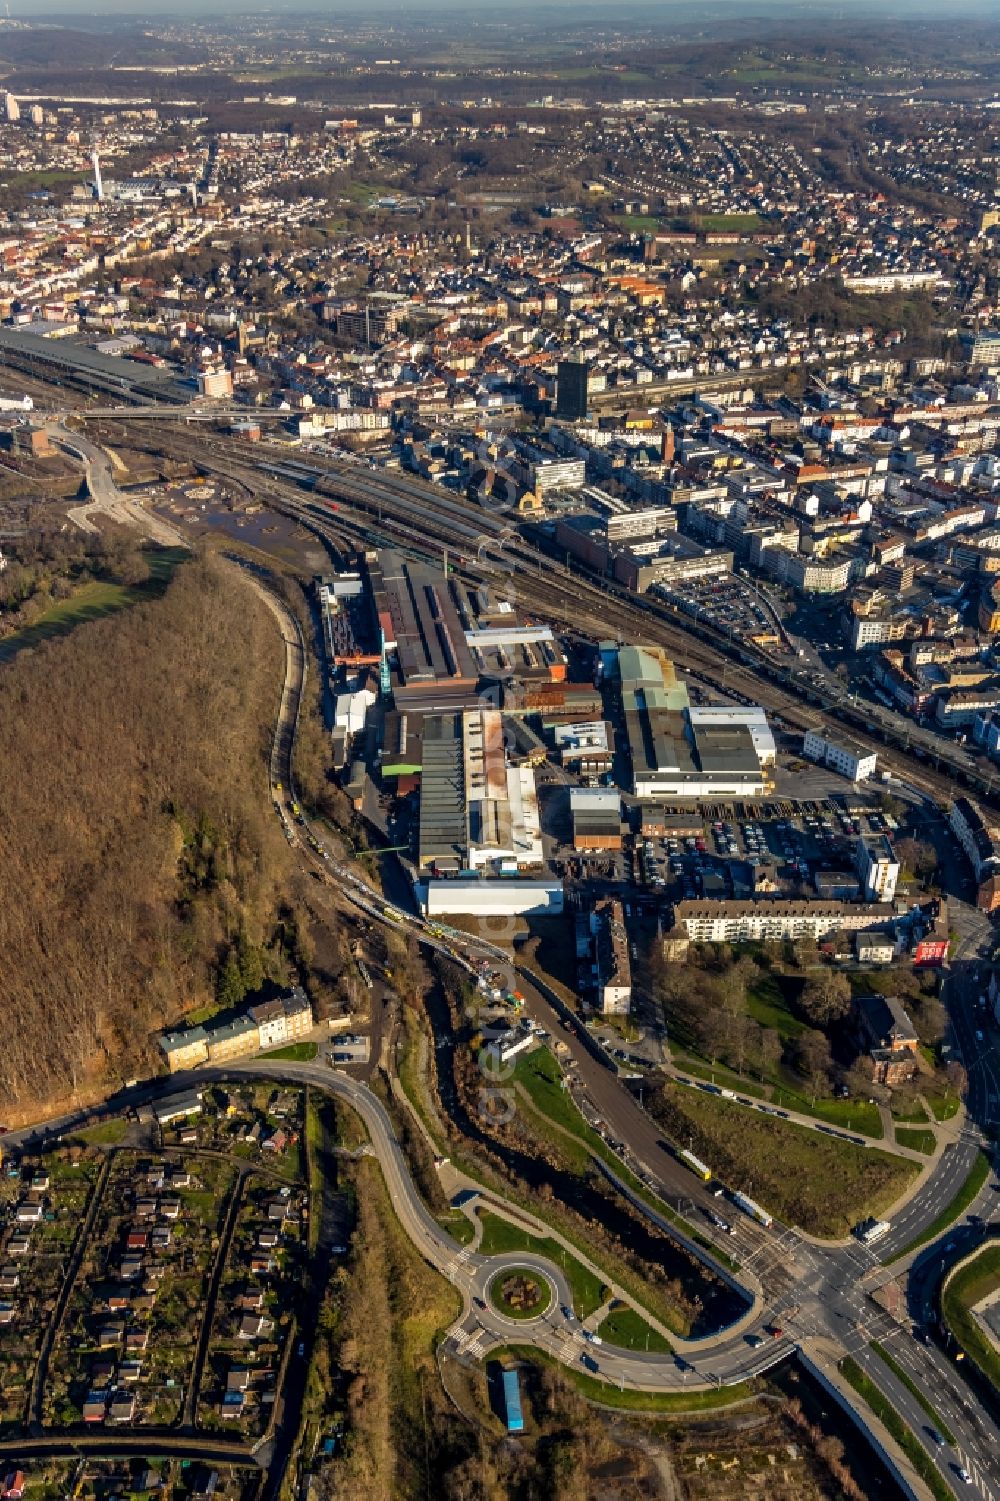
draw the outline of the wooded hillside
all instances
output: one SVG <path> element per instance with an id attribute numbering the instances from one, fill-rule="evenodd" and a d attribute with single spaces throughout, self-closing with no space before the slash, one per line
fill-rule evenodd
<path id="1" fill-rule="evenodd" d="M 294 923 L 281 921 L 279 893 L 291 861 L 267 792 L 267 752 L 282 679 L 283 655 L 274 619 L 234 567 L 216 561 L 197 560 L 180 567 L 164 597 L 79 629 L 0 668 L 0 763 L 4 771 L 0 853 L 4 898 L 0 906 L 0 996 L 7 1109 L 64 1097 L 85 1083 L 129 1073 L 148 1050 L 150 1031 L 212 998 L 225 963 L 235 954 L 259 983 L 261 972 L 284 978 Z"/>

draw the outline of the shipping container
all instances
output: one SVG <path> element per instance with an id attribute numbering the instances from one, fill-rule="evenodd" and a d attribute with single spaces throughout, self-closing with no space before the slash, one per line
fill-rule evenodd
<path id="1" fill-rule="evenodd" d="M 519 1378 L 516 1370 L 508 1370 L 503 1373 L 503 1389 L 506 1413 L 507 1432 L 513 1433 L 522 1432 L 524 1427 L 523 1417 L 520 1397 Z"/>

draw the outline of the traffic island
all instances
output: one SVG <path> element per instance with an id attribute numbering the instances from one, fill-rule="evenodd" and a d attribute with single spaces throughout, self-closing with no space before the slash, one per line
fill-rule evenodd
<path id="1" fill-rule="evenodd" d="M 494 1275 L 489 1284 L 488 1292 L 489 1300 L 495 1311 L 507 1318 L 525 1322 L 541 1318 L 552 1305 L 555 1295 L 553 1286 L 544 1275 L 528 1267 L 508 1267 Z"/>

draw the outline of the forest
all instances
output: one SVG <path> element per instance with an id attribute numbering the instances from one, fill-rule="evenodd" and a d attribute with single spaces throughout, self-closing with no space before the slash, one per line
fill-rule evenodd
<path id="1" fill-rule="evenodd" d="M 283 653 L 272 616 L 232 565 L 201 557 L 179 567 L 163 597 L 79 627 L 70 635 L 20 655 L 1 670 L 0 762 L 5 770 L 5 816 L 0 827 L 0 854 L 8 899 L 0 906 L 0 959 L 5 1031 L 7 1112 L 67 1099 L 123 1077 L 152 1056 L 151 1032 L 212 999 L 236 958 L 251 985 L 269 977 L 284 983 L 294 974 L 296 924 L 283 896 L 292 860 L 267 796 L 267 751 L 282 678 Z"/>

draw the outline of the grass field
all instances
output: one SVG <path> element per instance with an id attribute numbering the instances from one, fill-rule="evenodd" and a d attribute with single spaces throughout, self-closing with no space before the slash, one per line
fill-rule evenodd
<path id="1" fill-rule="evenodd" d="M 901 1146 L 929 1155 L 935 1151 L 936 1139 L 934 1132 L 930 1130 L 903 1126 L 897 1126 L 895 1132 L 896 1142 Z"/>
<path id="2" fill-rule="evenodd" d="M 489 1358 L 556 1368 L 587 1399 L 604 1406 L 647 1413 L 675 1413 L 708 1411 L 734 1405 L 753 1397 L 756 1389 L 749 1383 L 728 1387 L 674 1394 L 642 1392 L 622 1389 L 574 1367 L 565 1367 L 532 1346 L 508 1346 L 490 1352 Z M 599 1350 L 594 1354 L 599 1361 Z"/>
<path id="3" fill-rule="evenodd" d="M 849 1100 L 823 1099 L 814 1101 L 786 1083 L 774 1082 L 766 1085 L 757 1080 L 742 1078 L 734 1071 L 720 1065 L 713 1066 L 700 1059 L 695 1060 L 679 1052 L 674 1052 L 674 1061 L 679 1071 L 732 1089 L 742 1095 L 762 1099 L 782 1108 L 811 1116 L 826 1123 L 855 1131 L 876 1140 L 884 1136 L 879 1109 L 865 1100 L 854 1098 Z"/>
<path id="4" fill-rule="evenodd" d="M 732 1270 L 738 1270 L 738 1264 L 720 1250 L 694 1225 L 686 1220 L 649 1190 L 611 1150 L 603 1139 L 584 1119 L 570 1094 L 562 1086 L 559 1063 L 548 1049 L 537 1049 L 519 1059 L 515 1072 L 515 1081 L 526 1091 L 538 1113 L 537 1123 L 540 1129 L 550 1120 L 581 1143 L 574 1153 L 573 1144 L 562 1133 L 552 1138 L 559 1151 L 574 1161 L 578 1171 L 585 1172 L 592 1155 L 599 1157 L 640 1198 L 698 1243 L 708 1249 Z"/>
<path id="5" fill-rule="evenodd" d="M 600 1279 L 569 1255 L 551 1239 L 538 1237 L 502 1218 L 485 1211 L 479 1214 L 484 1227 L 480 1251 L 484 1256 L 522 1251 L 530 1252 L 546 1257 L 562 1269 L 572 1290 L 575 1311 L 580 1319 L 586 1318 L 600 1307 L 606 1299 L 606 1289 Z"/>
<path id="6" fill-rule="evenodd" d="M 885 1264 L 891 1264 L 943 1233 L 954 1221 L 960 1217 L 979 1194 L 991 1171 L 989 1159 L 980 1151 L 964 1183 L 945 1208 L 925 1230 L 905 1247 L 890 1258 Z"/>
<path id="7" fill-rule="evenodd" d="M 764 975 L 747 991 L 747 1010 L 750 1017 L 761 1025 L 778 1031 L 783 1041 L 795 1038 L 806 1029 L 806 1024 L 792 1013 L 779 984 L 773 975 Z"/>
<path id="8" fill-rule="evenodd" d="M 112 1146 L 121 1142 L 126 1134 L 127 1124 L 123 1119 L 113 1119 L 84 1129 L 74 1133 L 74 1138 L 92 1145 Z"/>
<path id="9" fill-rule="evenodd" d="M 918 1100 L 901 1101 L 893 1105 L 891 1111 L 892 1119 L 896 1122 L 906 1124 L 919 1125 L 927 1123 L 929 1118 L 926 1111 Z"/>
<path id="10" fill-rule="evenodd" d="M 313 1061 L 317 1055 L 318 1048 L 315 1042 L 305 1041 L 287 1045 L 264 1053 L 263 1057 L 269 1059 L 303 1062 Z"/>
<path id="11" fill-rule="evenodd" d="M 995 1387 L 1000 1391 L 1000 1357 L 982 1332 L 971 1311 L 978 1302 L 1000 1287 L 1000 1244 L 985 1247 L 973 1262 L 957 1271 L 947 1284 L 942 1297 L 942 1309 L 945 1321 L 962 1348 Z"/>
<path id="12" fill-rule="evenodd" d="M 903 1450 L 937 1501 L 952 1501 L 953 1493 L 936 1468 L 930 1456 L 916 1436 L 876 1386 L 851 1357 L 845 1357 L 838 1366 L 842 1375 L 866 1402 Z"/>
<path id="13" fill-rule="evenodd" d="M 752 213 L 725 213 L 721 214 L 709 214 L 700 216 L 701 227 L 708 232 L 753 232 L 760 228 L 763 222 L 758 214 Z"/>
<path id="14" fill-rule="evenodd" d="M 130 587 L 110 582 L 92 580 L 77 587 L 70 598 L 56 602 L 32 625 L 5 637 L 0 643 L 0 663 L 9 660 L 22 650 L 36 647 L 49 639 L 65 634 L 77 626 L 116 612 L 130 605 L 161 595 L 179 561 L 189 555 L 182 549 L 163 549 L 148 552 L 145 557 L 150 570 L 150 578 L 142 584 Z"/>
<path id="15" fill-rule="evenodd" d="M 475 1228 L 468 1216 L 461 1212 L 452 1210 L 445 1214 L 438 1216 L 438 1222 L 445 1231 L 461 1246 L 468 1246 L 474 1238 Z"/>
<path id="16" fill-rule="evenodd" d="M 653 1106 L 655 1114 L 671 1140 L 688 1145 L 728 1187 L 743 1189 L 782 1219 L 820 1237 L 845 1237 L 857 1221 L 870 1215 L 876 1217 L 897 1199 L 918 1171 L 917 1164 L 876 1149 L 860 1147 L 805 1127 L 749 1111 L 746 1107 L 678 1085 L 667 1084 Z"/>
<path id="17" fill-rule="evenodd" d="M 3 178 L 4 187 L 10 190 L 24 188 L 30 191 L 46 191 L 73 184 L 86 181 L 88 177 L 87 172 L 76 172 L 64 170 L 33 170 L 13 173 Z"/>
<path id="18" fill-rule="evenodd" d="M 616 216 L 617 222 L 625 229 L 634 233 L 654 233 L 659 229 L 660 221 L 658 217 L 651 215 L 624 214 Z"/>
<path id="19" fill-rule="evenodd" d="M 671 1348 L 667 1340 L 647 1323 L 634 1309 L 624 1305 L 611 1311 L 600 1325 L 598 1331 L 604 1341 L 627 1349 L 654 1352 L 668 1352 Z"/>
<path id="20" fill-rule="evenodd" d="M 925 1088 L 923 1094 L 932 1111 L 936 1121 L 941 1122 L 952 1119 L 958 1112 L 960 1108 L 960 1098 L 952 1091 L 933 1093 Z"/>
<path id="21" fill-rule="evenodd" d="M 743 1094 L 765 1099 L 779 1107 L 814 1117 L 824 1123 L 841 1127 L 878 1140 L 885 1134 L 878 1108 L 866 1099 L 815 1099 L 805 1092 L 801 1080 L 790 1070 L 779 1065 L 763 1078 L 741 1076 L 732 1070 L 680 1051 L 676 1047 L 671 1050 L 677 1067 L 699 1078 L 708 1079 Z M 748 1014 L 760 1025 L 777 1031 L 784 1042 L 793 1041 L 806 1027 L 792 1012 L 776 978 L 765 975 L 748 993 L 747 1004 Z"/>

